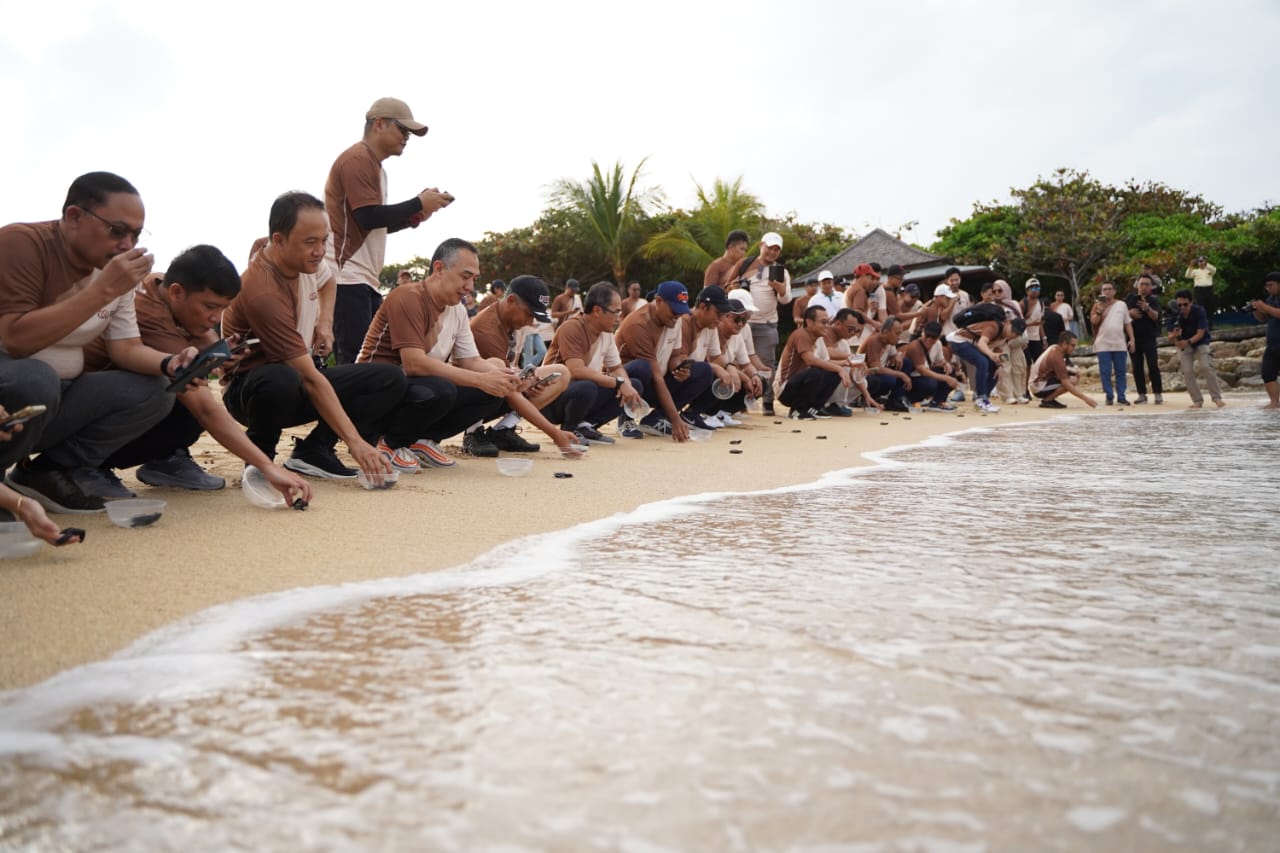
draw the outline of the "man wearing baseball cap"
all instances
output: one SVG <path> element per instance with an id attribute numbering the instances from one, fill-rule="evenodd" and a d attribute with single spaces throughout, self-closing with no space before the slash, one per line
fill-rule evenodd
<path id="1" fill-rule="evenodd" d="M 845 293 L 844 306 L 857 311 L 866 317 L 866 325 L 874 331 L 879 329 L 880 323 L 873 314 L 877 313 L 872 310 L 871 294 L 880 288 L 880 276 L 869 263 L 858 264 L 854 271 L 854 281 Z"/>
<path id="2" fill-rule="evenodd" d="M 689 425 L 701 429 L 718 429 L 725 425 L 718 417 L 720 401 L 711 390 L 717 381 L 723 382 L 736 394 L 739 382 L 737 375 L 728 370 L 728 364 L 722 348 L 718 327 L 722 317 L 731 311 L 731 304 L 723 288 L 717 285 L 708 285 L 700 292 L 690 313 L 681 317 L 677 324 L 681 327 L 682 348 L 693 361 L 706 364 L 713 373 L 712 382 L 704 393 L 692 402 L 682 416 Z"/>
<path id="3" fill-rule="evenodd" d="M 432 187 L 398 204 L 387 204 L 387 177 L 381 163 L 388 158 L 402 154 L 411 135 L 424 136 L 429 128 L 415 119 L 406 102 L 388 96 L 375 101 L 366 112 L 363 137 L 336 158 L 326 180 L 324 200 L 330 229 L 326 258 L 338 284 L 335 309 L 335 358 L 339 364 L 354 362 L 362 346 L 367 329 L 382 300 L 378 279 L 385 262 L 386 235 L 407 227 L 415 227 L 454 199 L 451 195 Z"/>
<path id="4" fill-rule="evenodd" d="M 843 297 L 835 290 L 833 273 L 829 270 L 822 270 L 818 276 L 818 292 L 813 295 L 809 301 L 808 306 L 817 305 L 823 307 L 829 318 L 834 318 L 836 314 L 843 305 Z"/>
<path id="5" fill-rule="evenodd" d="M 1267 294 L 1265 300 L 1254 300 L 1249 306 L 1257 320 L 1266 322 L 1266 340 L 1261 365 L 1261 374 L 1265 389 L 1269 397 L 1269 402 L 1264 408 L 1273 410 L 1280 409 L 1280 385 L 1276 382 L 1280 371 L 1280 271 L 1273 271 L 1266 275 L 1264 286 Z"/>
<path id="6" fill-rule="evenodd" d="M 1028 342 L 1026 346 L 1026 359 L 1029 365 L 1034 363 L 1044 351 L 1046 344 L 1044 321 L 1045 317 L 1044 304 L 1041 300 L 1041 285 L 1038 279 L 1032 277 L 1025 283 L 1026 293 L 1021 303 L 1022 313 L 1027 325 Z"/>
<path id="7" fill-rule="evenodd" d="M 499 368 L 518 369 L 526 335 L 532 332 L 535 323 L 548 321 L 549 288 L 543 280 L 531 275 L 521 275 L 512 279 L 507 296 L 493 301 L 470 320 L 471 333 L 480 356 Z M 518 388 L 505 396 L 507 410 L 494 427 L 478 429 L 472 443 L 491 444 L 500 451 L 528 453 L 540 450 L 538 445 L 521 437 L 515 429 L 523 418 L 543 432 L 563 452 L 578 441 L 571 432 L 558 429 L 539 411 L 548 406 L 568 388 L 570 380 L 569 372 L 543 365 L 521 380 Z"/>
<path id="8" fill-rule="evenodd" d="M 782 237 L 775 232 L 767 232 L 761 239 L 760 254 L 747 265 L 737 277 L 739 284 L 750 291 L 755 309 L 749 324 L 756 353 L 772 375 L 777 363 L 778 333 L 778 306 L 789 304 L 791 300 L 791 282 L 789 272 L 778 262 L 782 249 Z M 773 416 L 773 390 L 770 382 L 766 382 L 762 399 L 762 411 L 767 416 Z"/>
<path id="9" fill-rule="evenodd" d="M 629 377 L 640 382 L 642 396 L 654 410 L 637 425 L 640 431 L 654 435 L 670 435 L 677 443 L 689 439 L 688 427 L 680 416 L 680 411 L 710 387 L 713 379 L 710 367 L 704 362 L 693 362 L 683 349 L 678 317 L 690 313 L 687 288 L 678 281 L 664 281 L 657 287 L 652 301 L 632 312 L 622 323 L 615 336 L 621 358 Z"/>

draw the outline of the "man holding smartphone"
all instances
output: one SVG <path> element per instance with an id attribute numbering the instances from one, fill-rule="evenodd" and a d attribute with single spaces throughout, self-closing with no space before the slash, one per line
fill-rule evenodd
<path id="1" fill-rule="evenodd" d="M 164 390 L 173 377 L 196 353 L 195 347 L 168 354 L 149 347 L 140 339 L 134 305 L 134 288 L 150 271 L 154 257 L 138 246 L 146 213 L 136 188 L 120 176 L 100 171 L 79 176 L 70 186 L 58 221 L 9 224 L 0 229 L 0 361 L 5 372 L 16 372 L 34 400 L 6 400 L 6 404 L 44 403 L 49 410 L 40 422 L 32 422 L 19 446 L 40 455 L 19 462 L 8 476 L 9 486 L 55 513 L 94 513 L 104 511 L 106 499 L 134 496 L 103 465 L 110 454 L 166 417 L 175 398 Z M 116 369 L 85 374 L 83 347 L 101 337 Z"/>
<path id="2" fill-rule="evenodd" d="M 177 402 L 164 420 L 114 452 L 105 464 L 117 470 L 138 466 L 135 476 L 146 485 L 204 491 L 223 489 L 225 479 L 207 472 L 191 458 L 190 448 L 206 430 L 226 449 L 261 472 L 291 505 L 296 498 L 311 502 L 311 489 L 303 478 L 277 465 L 249 440 L 245 432 L 203 382 L 191 384 L 177 395 Z M 223 312 L 242 289 L 240 277 L 232 263 L 215 246 L 199 245 L 186 250 L 173 260 L 161 281 L 145 280 L 137 289 L 134 298 L 142 342 L 163 352 L 193 346 L 203 349 L 220 341 L 216 330 Z M 86 348 L 86 360 L 93 369 L 109 364 L 109 356 L 104 345 L 96 344 Z"/>
<path id="3" fill-rule="evenodd" d="M 338 364 L 352 364 L 360 350 L 370 322 L 382 301 L 379 277 L 385 262 L 386 235 L 407 228 L 414 228 L 453 201 L 453 195 L 431 187 L 399 204 L 388 204 L 387 178 L 382 162 L 403 153 L 411 135 L 421 137 L 428 132 L 427 126 L 415 120 L 406 102 L 390 97 L 376 100 L 367 111 L 362 139 L 344 151 L 333 163 L 325 185 L 325 205 L 331 230 L 326 259 L 336 276 L 338 286 L 335 316 L 335 356 Z"/>
<path id="4" fill-rule="evenodd" d="M 375 315 L 358 358 L 359 364 L 397 366 L 407 378 L 408 390 L 396 408 L 377 447 L 399 471 L 414 472 L 421 466 L 450 467 L 457 463 L 439 448 L 439 442 L 463 432 L 462 451 L 476 457 L 496 457 L 500 450 L 481 432 L 483 423 L 500 415 L 507 397 L 520 391 L 519 371 L 493 363 L 480 356 L 463 300 L 473 290 L 480 271 L 476 246 L 457 237 L 443 241 L 432 254 L 430 272 L 426 280 L 394 289 Z"/>
<path id="5" fill-rule="evenodd" d="M 749 322 L 756 353 L 768 370 L 767 380 L 771 380 L 776 365 L 779 340 L 778 331 L 778 306 L 791 303 L 791 282 L 789 272 L 778 262 L 783 244 L 781 236 L 775 232 L 767 232 L 761 239 L 760 255 L 749 264 L 739 276 L 739 284 L 750 291 L 755 309 Z M 762 397 L 762 413 L 767 416 L 774 416 L 774 394 L 771 381 L 766 380 Z"/>

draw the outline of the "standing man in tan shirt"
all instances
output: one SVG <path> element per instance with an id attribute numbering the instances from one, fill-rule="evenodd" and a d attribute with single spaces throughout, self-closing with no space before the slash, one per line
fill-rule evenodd
<path id="1" fill-rule="evenodd" d="M 1204 256 L 1198 256 L 1185 272 L 1185 277 L 1192 280 L 1196 304 L 1204 308 L 1210 328 L 1212 330 L 1215 310 L 1214 287 L 1214 276 L 1216 272 L 1216 267 L 1208 262 Z"/>
<path id="2" fill-rule="evenodd" d="M 749 323 L 756 352 L 770 373 L 769 380 L 777 364 L 778 330 L 778 306 L 791 303 L 790 289 L 791 285 L 789 272 L 778 262 L 783 244 L 781 236 L 774 232 L 768 232 L 761 239 L 760 255 L 752 261 L 735 280 L 744 280 L 756 308 Z M 772 382 L 767 381 L 761 398 L 763 415 L 774 417 L 774 394 Z"/>
<path id="3" fill-rule="evenodd" d="M 399 204 L 387 204 L 387 176 L 381 164 L 388 158 L 402 155 L 410 135 L 424 136 L 429 128 L 415 120 L 406 102 L 393 98 L 380 98 L 367 110 L 363 138 L 343 152 L 333 163 L 325 187 L 325 206 L 329 218 L 330 238 L 326 256 L 338 283 L 335 317 L 335 356 L 338 364 L 354 363 L 368 327 L 382 300 L 378 279 L 385 263 L 386 236 L 407 227 L 415 227 L 454 199 L 449 193 L 430 188 Z"/>

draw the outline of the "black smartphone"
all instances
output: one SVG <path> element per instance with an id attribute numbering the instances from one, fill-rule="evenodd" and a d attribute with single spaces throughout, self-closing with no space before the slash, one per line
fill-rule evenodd
<path id="1" fill-rule="evenodd" d="M 694 362 L 691 358 L 687 358 L 679 363 L 675 369 L 676 370 L 689 370 Z"/>
<path id="2" fill-rule="evenodd" d="M 15 412 L 10 414 L 6 420 L 0 424 L 0 431 L 8 431 L 18 425 L 23 424 L 45 413 L 48 408 L 42 404 L 33 404 L 24 407 Z"/>
<path id="3" fill-rule="evenodd" d="M 775 264 L 769 266 L 769 280 L 772 282 L 785 282 L 785 267 L 780 264 Z"/>
<path id="4" fill-rule="evenodd" d="M 522 369 L 518 377 L 521 382 L 525 381 L 532 377 L 536 374 L 537 367 L 533 365 L 529 365 Z"/>
<path id="5" fill-rule="evenodd" d="M 553 372 L 541 378 L 528 389 L 530 392 L 535 391 L 545 387 L 553 383 L 559 379 L 561 375 L 560 372 Z"/>
<path id="6" fill-rule="evenodd" d="M 260 343 L 260 339 L 256 338 L 248 338 L 241 341 L 233 347 L 229 348 L 232 354 L 236 354 L 250 347 L 258 345 Z"/>
<path id="7" fill-rule="evenodd" d="M 166 390 L 172 393 L 177 393 L 186 389 L 191 383 L 197 379 L 205 377 L 216 368 L 231 357 L 231 349 L 225 340 L 219 340 L 199 352 L 192 363 L 178 373 Z"/>

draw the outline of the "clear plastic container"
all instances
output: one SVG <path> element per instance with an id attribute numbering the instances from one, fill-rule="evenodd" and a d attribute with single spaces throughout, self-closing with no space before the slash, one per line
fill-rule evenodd
<path id="1" fill-rule="evenodd" d="M 653 409 L 648 403 L 641 398 L 629 403 L 623 405 L 623 410 L 628 418 L 638 423 L 642 419 L 652 413 Z"/>
<path id="2" fill-rule="evenodd" d="M 511 458 L 498 458 L 496 462 L 499 473 L 505 476 L 514 477 L 519 477 L 527 475 L 532 470 L 533 464 L 533 460 L 529 459 Z"/>
<path id="3" fill-rule="evenodd" d="M 7 558 L 18 558 L 28 556 L 38 550 L 42 542 L 31 534 L 25 523 L 18 521 L 0 523 L 0 559 Z"/>
<path id="4" fill-rule="evenodd" d="M 167 505 L 165 501 L 157 499 L 129 499 L 125 500 L 113 500 L 106 503 L 107 514 L 114 525 L 124 528 L 134 528 L 151 526 L 160 520 Z"/>
<path id="5" fill-rule="evenodd" d="M 283 496 L 268 481 L 262 471 L 254 466 L 246 466 L 242 474 L 241 489 L 247 501 L 254 506 L 266 509 L 278 509 L 283 508 L 287 505 Z"/>
<path id="6" fill-rule="evenodd" d="M 369 479 L 361 468 L 359 472 L 357 479 L 360 485 L 367 490 L 385 490 L 394 487 L 400 476 L 398 471 L 393 468 L 390 474 L 384 473 L 383 477 L 383 481 L 381 485 L 377 484 Z"/>

